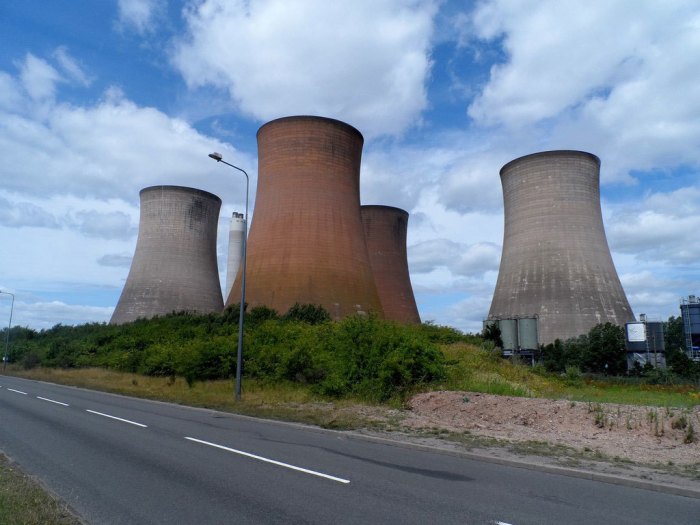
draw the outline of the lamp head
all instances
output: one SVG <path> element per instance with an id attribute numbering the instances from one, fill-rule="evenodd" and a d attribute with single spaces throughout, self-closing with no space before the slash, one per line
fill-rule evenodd
<path id="1" fill-rule="evenodd" d="M 223 158 L 223 157 L 220 153 L 216 152 L 214 152 L 207 155 L 211 158 L 217 161 L 217 162 L 221 162 Z"/>

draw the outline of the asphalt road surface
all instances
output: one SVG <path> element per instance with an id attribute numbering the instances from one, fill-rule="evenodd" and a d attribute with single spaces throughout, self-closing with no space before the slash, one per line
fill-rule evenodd
<path id="1" fill-rule="evenodd" d="M 69 504 L 90 524 L 141 524 L 308 523 L 337 524 L 353 523 L 490 524 L 700 524 L 700 500 L 696 499 L 466 459 L 447 454 L 373 442 L 342 433 L 215 412 L 8 377 L 0 375 L 0 449 Z"/>

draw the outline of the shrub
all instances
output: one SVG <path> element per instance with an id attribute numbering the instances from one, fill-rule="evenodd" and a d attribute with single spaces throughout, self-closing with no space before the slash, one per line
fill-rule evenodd
<path id="1" fill-rule="evenodd" d="M 331 320 L 330 314 L 320 305 L 314 304 L 303 304 L 295 303 L 284 316 L 283 319 L 289 321 L 297 321 L 307 323 L 312 325 L 327 322 Z"/>
<path id="2" fill-rule="evenodd" d="M 279 319 L 279 314 L 274 309 L 263 306 L 258 306 L 251 309 L 251 311 L 247 314 L 245 322 L 253 326 L 256 326 L 267 320 L 274 320 Z"/>
<path id="3" fill-rule="evenodd" d="M 328 358 L 332 365 L 329 369 L 329 374 L 319 383 L 318 390 L 327 395 L 355 394 L 372 400 L 383 401 L 395 396 L 402 398 L 413 388 L 421 384 L 443 378 L 445 374 L 443 353 L 418 330 L 378 320 L 375 316 L 350 316 L 334 326 L 333 337 L 328 343 L 333 351 Z"/>

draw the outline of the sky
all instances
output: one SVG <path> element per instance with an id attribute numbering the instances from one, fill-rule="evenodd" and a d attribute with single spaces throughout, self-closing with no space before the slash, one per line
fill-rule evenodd
<path id="1" fill-rule="evenodd" d="M 680 297 L 700 293 L 700 6 L 696 0 L 639 0 L 635 2 L 600 0 L 352 0 L 72 0 L 68 3 L 27 0 L 0 2 L 0 290 L 15 294 L 12 324 L 40 329 L 61 325 L 109 321 L 127 276 L 138 233 L 140 189 L 154 185 L 183 185 L 212 192 L 223 199 L 218 238 L 219 265 L 223 287 L 230 213 L 244 210 L 245 182 L 241 174 L 206 157 L 215 150 L 250 174 L 252 204 L 257 180 L 256 130 L 277 117 L 308 114 L 336 118 L 355 126 L 365 137 L 361 174 L 361 203 L 396 206 L 409 211 L 408 254 L 412 283 L 422 319 L 476 333 L 487 315 L 497 278 L 503 235 L 503 209 L 499 170 L 509 160 L 538 151 L 569 149 L 588 151 L 601 158 L 601 197 L 604 223 L 613 258 L 633 311 L 655 321 L 678 315 Z M 0 293 L 0 325 L 9 321 L 11 297 Z"/>

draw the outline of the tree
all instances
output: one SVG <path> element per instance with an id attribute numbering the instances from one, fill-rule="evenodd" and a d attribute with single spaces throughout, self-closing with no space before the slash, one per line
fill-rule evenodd
<path id="1" fill-rule="evenodd" d="M 664 325 L 664 339 L 666 351 L 685 350 L 685 343 L 682 317 L 678 317 L 670 316 L 668 320 Z"/>
<path id="2" fill-rule="evenodd" d="M 625 373 L 627 368 L 624 329 L 620 326 L 607 322 L 608 323 L 595 325 L 589 332 L 587 337 L 588 341 L 587 350 L 584 356 L 584 366 L 588 371 L 616 375 L 620 375 Z"/>
<path id="3" fill-rule="evenodd" d="M 566 366 L 564 348 L 561 339 L 555 339 L 555 341 L 544 346 L 542 351 L 543 363 L 546 369 L 551 372 L 561 372 L 565 370 Z"/>
<path id="4" fill-rule="evenodd" d="M 499 325 L 497 321 L 495 321 L 486 325 L 482 332 L 482 336 L 485 340 L 489 340 L 493 342 L 495 346 L 499 348 L 503 348 L 503 344 L 501 335 L 501 331 Z"/>

